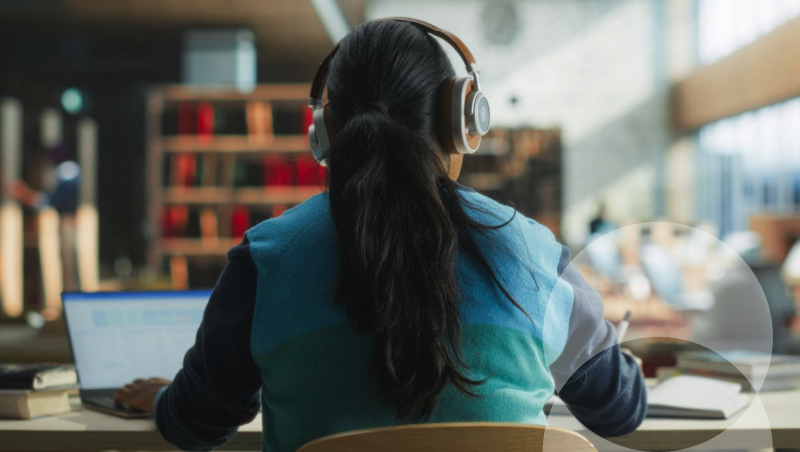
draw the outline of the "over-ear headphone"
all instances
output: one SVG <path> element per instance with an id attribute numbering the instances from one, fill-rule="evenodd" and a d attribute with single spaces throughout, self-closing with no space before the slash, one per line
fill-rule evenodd
<path id="1" fill-rule="evenodd" d="M 440 111 L 439 126 L 439 135 L 442 143 L 447 151 L 454 154 L 472 154 L 478 149 L 482 138 L 489 131 L 491 114 L 488 100 L 481 90 L 475 58 L 463 42 L 456 36 L 427 22 L 412 18 L 397 17 L 379 20 L 405 22 L 415 24 L 421 27 L 427 32 L 442 39 L 453 47 L 462 59 L 470 76 L 466 77 L 450 77 L 443 82 L 440 91 L 439 107 Z M 308 106 L 312 109 L 312 123 L 309 127 L 308 138 L 315 159 L 323 165 L 327 163 L 323 158 L 329 150 L 335 129 L 322 99 L 331 61 L 339 48 L 338 43 L 321 64 L 313 80 Z"/>

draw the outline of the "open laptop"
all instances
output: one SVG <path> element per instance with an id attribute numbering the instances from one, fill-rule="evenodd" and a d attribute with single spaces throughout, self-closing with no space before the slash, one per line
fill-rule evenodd
<path id="1" fill-rule="evenodd" d="M 144 413 L 126 407 L 116 406 L 113 400 L 114 392 L 138 378 L 163 377 L 171 380 L 182 366 L 184 355 L 194 342 L 211 291 L 164 291 L 159 292 L 104 292 L 92 293 L 64 292 L 62 297 L 69 340 L 79 379 L 81 400 L 86 406 L 123 417 L 147 417 Z"/>

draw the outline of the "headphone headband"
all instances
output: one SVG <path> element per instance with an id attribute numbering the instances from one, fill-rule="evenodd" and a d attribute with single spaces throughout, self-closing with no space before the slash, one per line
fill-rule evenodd
<path id="1" fill-rule="evenodd" d="M 441 83 L 439 91 L 439 119 L 438 134 L 444 150 L 452 154 L 471 154 L 478 150 L 482 137 L 488 133 L 490 125 L 490 109 L 488 101 L 481 90 L 476 63 L 473 55 L 462 41 L 451 33 L 424 21 L 405 17 L 393 17 L 376 20 L 380 22 L 396 21 L 409 23 L 420 27 L 427 33 L 443 39 L 457 52 L 465 64 L 469 77 L 449 77 Z M 330 149 L 335 128 L 326 112 L 328 106 L 323 104 L 323 96 L 331 62 L 341 45 L 337 43 L 328 56 L 322 61 L 312 83 L 309 102 L 312 112 L 312 122 L 308 130 L 308 140 L 315 159 L 323 165 L 327 165 L 327 153 Z"/>
<path id="2" fill-rule="evenodd" d="M 474 57 L 462 40 L 455 35 L 445 30 L 427 22 L 418 19 L 405 17 L 392 17 L 375 20 L 382 22 L 396 21 L 409 23 L 417 25 L 423 28 L 426 32 L 442 39 L 455 49 L 465 64 L 467 72 L 473 77 L 475 90 L 480 90 L 480 85 L 476 62 Z M 329 54 L 321 63 L 312 83 L 309 101 L 309 106 L 312 108 L 321 107 L 325 84 L 329 71 L 330 62 L 340 47 L 338 42 Z"/>

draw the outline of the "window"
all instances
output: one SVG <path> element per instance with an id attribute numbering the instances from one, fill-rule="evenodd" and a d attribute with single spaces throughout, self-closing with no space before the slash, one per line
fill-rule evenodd
<path id="1" fill-rule="evenodd" d="M 792 19 L 800 15 L 800 0 L 698 0 L 698 55 L 700 64 L 710 64 L 730 54 L 761 36 L 770 32 Z"/>
<path id="2" fill-rule="evenodd" d="M 781 213 L 800 212 L 800 98 L 792 100 L 715 122 L 700 129 L 697 141 L 695 163 L 695 185 L 697 189 L 697 199 L 695 212 L 697 220 L 709 220 L 720 226 L 720 233 L 747 229 L 750 215 L 758 212 Z"/>

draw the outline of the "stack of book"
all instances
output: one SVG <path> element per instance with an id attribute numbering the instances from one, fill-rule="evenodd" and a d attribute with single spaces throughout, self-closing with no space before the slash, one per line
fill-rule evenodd
<path id="1" fill-rule="evenodd" d="M 696 375 L 729 381 L 741 384 L 745 391 L 754 391 L 753 382 L 758 388 L 758 383 L 764 381 L 759 391 L 772 391 L 793 389 L 800 387 L 800 356 L 776 355 L 740 350 L 717 353 L 710 351 L 697 351 L 685 352 L 678 355 L 675 370 L 666 372 L 671 374 Z"/>
<path id="2" fill-rule="evenodd" d="M 212 271 L 217 263 L 223 262 L 228 250 L 237 243 L 248 229 L 265 220 L 279 216 L 288 209 L 323 191 L 327 170 L 315 161 L 308 146 L 307 131 L 312 119 L 307 103 L 309 85 L 280 84 L 276 85 L 259 85 L 246 94 L 236 91 L 209 89 L 198 90 L 190 86 L 166 86 L 151 92 L 147 110 L 148 138 L 148 209 L 153 221 L 160 221 L 160 225 L 153 224 L 156 235 L 149 245 L 148 264 L 158 269 L 163 263 L 162 257 L 168 256 L 173 288 L 204 287 L 212 286 L 219 273 Z"/>
<path id="3" fill-rule="evenodd" d="M 176 153 L 163 162 L 163 187 L 178 195 L 197 194 L 192 202 L 168 202 L 162 209 L 161 235 L 166 238 L 218 239 L 222 230 L 233 239 L 241 238 L 243 231 L 263 220 L 277 216 L 323 186 L 326 174 L 325 169 L 316 162 L 309 151 L 286 150 L 274 142 L 276 138 L 297 137 L 304 138 L 310 121 L 305 104 L 299 104 L 299 108 L 290 108 L 265 101 L 232 102 L 180 101 L 162 114 L 162 131 L 166 137 L 186 139 L 204 149 L 202 153 L 191 149 Z M 297 188 L 303 189 L 299 194 L 291 198 L 297 202 L 271 202 L 270 193 L 283 193 Z M 264 189 L 262 198 L 252 196 L 242 205 L 237 198 L 238 188 L 256 196 L 254 189 Z M 233 211 L 227 208 L 217 209 L 218 205 L 233 206 Z M 274 187 L 285 191 L 270 192 Z"/>
<path id="4" fill-rule="evenodd" d="M 42 416 L 58 414 L 70 411 L 69 394 L 77 389 L 77 376 L 74 366 L 70 365 L 46 363 L 26 364 L 0 363 L 0 418 L 27 419 Z"/>

